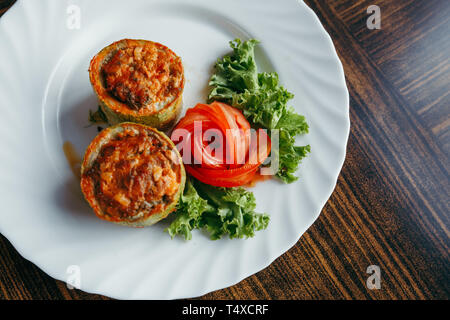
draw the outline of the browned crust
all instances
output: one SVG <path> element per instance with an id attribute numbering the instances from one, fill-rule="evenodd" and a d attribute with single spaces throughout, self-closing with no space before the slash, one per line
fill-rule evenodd
<path id="1" fill-rule="evenodd" d="M 174 122 L 180 113 L 182 106 L 182 95 L 185 82 L 183 65 L 181 59 L 169 48 L 159 43 L 146 40 L 123 39 L 115 42 L 102 49 L 99 53 L 92 58 L 89 68 L 89 75 L 91 84 L 99 100 L 100 106 L 111 124 L 115 124 L 128 121 L 145 124 L 163 130 L 168 129 Z M 104 63 L 108 61 L 111 57 L 118 49 L 148 44 L 152 43 L 163 50 L 167 50 L 176 57 L 178 58 L 178 63 L 182 73 L 183 74 L 180 89 L 172 101 L 164 106 L 161 110 L 153 111 L 147 108 L 142 108 L 138 110 L 132 109 L 125 103 L 118 100 L 106 90 L 101 70 Z"/>
<path id="2" fill-rule="evenodd" d="M 116 223 L 129 226 L 140 227 L 151 225 L 164 218 L 175 209 L 177 203 L 180 196 L 183 191 L 185 182 L 185 172 L 181 157 L 172 141 L 163 133 L 153 128 L 141 124 L 131 123 L 122 123 L 112 127 L 106 128 L 95 137 L 86 150 L 81 167 L 81 189 L 85 198 L 99 218 Z M 175 159 L 179 164 L 181 180 L 179 184 L 179 189 L 174 197 L 175 201 L 168 204 L 162 212 L 158 212 L 148 213 L 138 219 L 132 220 L 126 220 L 111 216 L 105 213 L 101 208 L 95 197 L 94 186 L 92 179 L 88 178 L 85 174 L 91 167 L 102 148 L 107 142 L 113 139 L 118 132 L 127 127 L 139 128 L 137 130 L 150 130 L 155 133 L 157 137 L 163 140 L 171 146 Z"/>

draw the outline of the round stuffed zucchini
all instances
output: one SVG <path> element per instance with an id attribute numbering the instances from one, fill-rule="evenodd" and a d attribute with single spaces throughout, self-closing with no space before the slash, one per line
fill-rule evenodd
<path id="1" fill-rule="evenodd" d="M 122 122 L 132 122 L 141 123 L 164 131 L 174 124 L 182 108 L 182 95 L 184 87 L 184 72 L 181 58 L 166 46 L 155 42 L 143 40 L 124 39 L 113 43 L 100 51 L 91 61 L 89 69 L 90 81 L 99 101 L 99 106 L 107 118 L 108 122 L 112 125 Z"/>
<path id="2" fill-rule="evenodd" d="M 153 128 L 144 125 L 133 123 L 121 123 L 105 129 L 97 135 L 86 150 L 81 168 L 81 189 L 86 199 L 99 218 L 123 225 L 135 227 L 142 227 L 151 225 L 166 217 L 170 212 L 174 211 L 178 201 L 183 191 L 186 178 L 181 156 L 172 141 L 163 133 Z"/>

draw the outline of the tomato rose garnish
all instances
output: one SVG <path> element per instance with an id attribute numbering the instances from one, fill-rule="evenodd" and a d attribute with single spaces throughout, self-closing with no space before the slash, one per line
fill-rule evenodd
<path id="1" fill-rule="evenodd" d="M 172 133 L 171 138 L 182 155 L 186 171 L 195 178 L 207 184 L 222 187 L 233 187 L 248 184 L 252 179 L 260 166 L 269 155 L 271 147 L 271 140 L 263 129 L 253 130 L 249 123 L 240 110 L 220 102 L 214 102 L 210 104 L 198 104 L 193 108 L 187 110 L 186 115 L 179 122 Z"/>

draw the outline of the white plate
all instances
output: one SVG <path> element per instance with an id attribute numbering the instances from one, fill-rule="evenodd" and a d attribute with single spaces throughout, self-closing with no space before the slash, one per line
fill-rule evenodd
<path id="1" fill-rule="evenodd" d="M 0 128 L 0 150 L 1 201 L 0 230 L 23 256 L 55 279 L 73 282 L 79 271 L 81 290 L 123 299 L 181 298 L 197 296 L 232 285 L 264 268 L 290 248 L 316 219 L 333 190 L 344 159 L 349 130 L 349 103 L 343 70 L 330 38 L 313 12 L 303 2 L 291 1 L 231 0 L 171 1 L 165 0 L 97 1 L 37 1 L 30 0 L 17 2 L 0 20 L 0 102 L 2 122 Z M 70 140 L 80 156 L 97 132 L 95 126 L 86 129 L 88 109 L 96 110 L 96 101 L 88 79 L 88 67 L 91 57 L 106 45 L 121 38 L 138 38 L 158 41 L 173 49 L 184 61 L 187 81 L 184 96 L 185 108 L 206 99 L 207 83 L 216 59 L 230 52 L 228 41 L 237 38 L 258 38 L 261 42 L 256 54 L 261 70 L 278 72 L 283 85 L 296 95 L 291 104 L 308 119 L 311 133 L 297 140 L 299 144 L 310 144 L 313 150 L 299 169 L 300 180 L 287 186 L 273 180 L 257 185 L 254 189 L 259 211 L 270 213 L 271 219 L 268 229 L 257 233 L 253 239 L 211 241 L 203 232 L 194 232 L 192 241 L 186 242 L 179 238 L 172 240 L 163 230 L 167 225 L 166 221 L 145 229 L 126 228 L 97 219 L 85 201 L 63 153 L 62 144 Z M 80 28 L 76 28 L 79 8 Z"/>

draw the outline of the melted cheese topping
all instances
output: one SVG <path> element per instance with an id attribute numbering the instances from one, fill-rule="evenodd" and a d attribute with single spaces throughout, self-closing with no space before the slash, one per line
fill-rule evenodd
<path id="1" fill-rule="evenodd" d="M 89 170 L 85 174 L 84 179 L 92 179 L 94 190 L 94 196 L 103 212 L 117 219 L 137 219 L 164 210 L 167 205 L 172 202 L 180 186 L 181 180 L 180 165 L 174 162 L 171 147 L 166 141 L 161 140 L 151 131 L 126 128 L 112 140 L 103 145 L 96 159 Z"/>
<path id="2" fill-rule="evenodd" d="M 117 50 L 107 63 L 102 68 L 106 90 L 117 99 L 125 104 L 133 110 L 139 110 L 145 108 L 151 111 L 157 111 L 165 105 L 174 100 L 180 90 L 182 90 L 183 72 L 181 61 L 172 51 L 165 47 L 156 43 L 150 42 L 144 45 L 140 45 L 124 48 Z"/>

